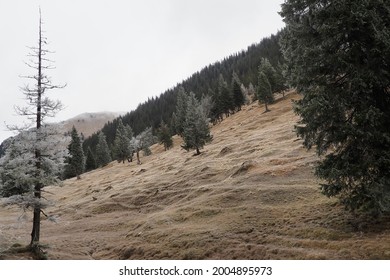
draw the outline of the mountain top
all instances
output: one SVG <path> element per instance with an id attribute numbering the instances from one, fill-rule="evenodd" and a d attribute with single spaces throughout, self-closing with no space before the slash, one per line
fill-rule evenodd
<path id="1" fill-rule="evenodd" d="M 125 113 L 119 112 L 94 112 L 92 113 L 84 113 L 76 116 L 67 120 L 60 122 L 63 126 L 65 131 L 70 131 L 74 125 L 78 132 L 83 134 L 85 138 L 90 136 L 98 131 L 107 123 L 124 114 Z"/>
<path id="2" fill-rule="evenodd" d="M 264 113 L 264 106 L 253 103 L 212 128 L 213 141 L 197 156 L 180 148 L 181 138 L 174 137 L 174 148 L 165 152 L 161 145 L 153 145 L 151 157 L 141 157 L 142 165 L 112 162 L 108 166 L 83 174 L 81 180 L 71 179 L 64 182 L 63 187 L 48 187 L 44 196 L 56 203 L 47 212 L 58 217 L 57 223 L 43 221 L 41 241 L 48 245 L 47 251 L 49 259 L 390 259 L 390 221 L 377 224 L 362 220 L 358 222 L 338 204 L 337 200 L 327 198 L 320 193 L 318 180 L 313 176 L 313 168 L 317 160 L 314 152 L 305 150 L 294 132 L 297 116 L 292 112 L 291 99 L 298 99 L 299 95 L 291 91 L 284 99 L 280 97 L 270 106 L 271 112 Z M 22 244 L 28 244 L 31 221 L 31 214 L 21 216 L 21 210 L 15 207 L 0 208 L 0 257 L 3 251 L 3 258 L 19 258 L 19 255 L 6 253 L 7 249 Z"/>

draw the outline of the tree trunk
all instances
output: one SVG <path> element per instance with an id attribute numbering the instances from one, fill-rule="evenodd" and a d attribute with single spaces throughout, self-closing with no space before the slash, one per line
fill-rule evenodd
<path id="1" fill-rule="evenodd" d="M 38 203 L 34 205 L 33 223 L 33 227 L 31 235 L 31 241 L 30 246 L 34 252 L 39 245 L 40 234 L 41 210 L 40 202 L 41 196 L 42 183 L 40 182 L 41 170 L 42 168 L 41 163 L 42 157 L 41 152 L 38 148 L 35 152 L 36 166 L 36 171 L 37 181 L 34 188 L 34 196 L 38 201 Z M 40 133 L 42 117 L 42 61 L 42 34 L 41 27 L 42 23 L 40 14 L 39 31 L 39 38 L 38 61 L 38 78 L 37 80 L 38 84 L 37 95 L 37 103 L 36 126 L 36 141 L 40 141 Z"/>
<path id="2" fill-rule="evenodd" d="M 138 148 L 136 153 L 137 157 L 137 164 L 140 165 L 141 163 L 139 155 L 139 150 Z"/>
<path id="3" fill-rule="evenodd" d="M 200 155 L 200 151 L 198 147 L 196 147 L 196 155 Z"/>
<path id="4" fill-rule="evenodd" d="M 265 104 L 265 112 L 269 112 L 271 110 L 268 109 L 268 105 L 266 101 Z"/>

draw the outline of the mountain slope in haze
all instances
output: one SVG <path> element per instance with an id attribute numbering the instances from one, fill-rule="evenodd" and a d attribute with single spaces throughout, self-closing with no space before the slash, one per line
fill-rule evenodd
<path id="1" fill-rule="evenodd" d="M 92 113 L 84 113 L 76 116 L 67 120 L 56 123 L 52 123 L 59 126 L 59 131 L 65 135 L 71 131 L 74 125 L 79 134 L 83 134 L 84 138 L 88 137 L 102 129 L 107 123 L 119 117 L 123 113 L 115 112 L 96 112 Z M 12 137 L 10 137 L 2 142 L 0 145 L 0 157 L 4 155 L 6 150 L 10 144 Z M 66 143 L 67 144 L 63 147 L 65 150 L 70 140 L 70 136 Z"/>
<path id="2" fill-rule="evenodd" d="M 94 113 L 84 113 L 76 116 L 65 121 L 60 122 L 61 125 L 63 125 L 63 130 L 67 132 L 72 130 L 73 125 L 81 135 L 81 132 L 85 137 L 89 137 L 94 133 L 100 130 L 104 125 L 118 117 L 123 113 L 111 112 L 96 112 Z"/>
<path id="3" fill-rule="evenodd" d="M 264 107 L 255 103 L 248 106 L 212 128 L 213 142 L 206 146 L 201 155 L 197 156 L 180 148 L 181 138 L 174 137 L 175 148 L 165 152 L 161 145 L 152 146 L 153 155 L 141 158 L 142 165 L 112 162 L 106 167 L 83 174 L 81 180 L 72 179 L 65 181 L 63 187 L 48 187 L 45 196 L 56 203 L 46 212 L 58 216 L 58 223 L 43 221 L 41 241 L 48 246 L 47 251 L 49 259 L 390 259 L 390 223 L 388 219 L 378 224 L 363 221 L 355 223 L 353 217 L 339 206 L 336 200 L 327 198 L 320 193 L 317 180 L 313 175 L 313 167 L 317 159 L 313 152 L 306 152 L 293 130 L 297 118 L 292 111 L 291 100 L 299 98 L 297 94 L 291 93 L 283 99 L 279 98 L 276 103 L 270 106 L 271 112 L 264 114 Z M 15 207 L 0 209 L 0 251 L 5 259 L 19 257 L 5 251 L 16 244 L 28 244 L 31 224 L 30 215 L 18 221 L 22 211 Z"/>

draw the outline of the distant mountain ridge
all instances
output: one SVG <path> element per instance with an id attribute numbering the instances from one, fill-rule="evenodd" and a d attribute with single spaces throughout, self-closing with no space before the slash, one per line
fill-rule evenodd
<path id="1" fill-rule="evenodd" d="M 88 112 L 80 114 L 74 117 L 64 121 L 58 123 L 64 126 L 63 130 L 66 132 L 71 130 L 74 125 L 76 130 L 85 137 L 88 137 L 99 130 L 104 127 L 104 125 L 113 120 L 126 113 L 123 112 L 109 112 L 105 111 L 103 112 L 91 112 L 93 113 Z"/>
<path id="2" fill-rule="evenodd" d="M 57 123 L 52 123 L 55 125 L 60 125 L 60 132 L 66 135 L 69 133 L 74 125 L 78 132 L 78 133 L 83 135 L 83 139 L 89 137 L 94 133 L 102 129 L 104 125 L 113 120 L 124 114 L 123 112 L 109 112 L 106 111 L 102 112 L 96 112 L 88 113 L 90 112 L 83 113 L 71 118 Z M 11 137 L 4 140 L 0 145 L 0 157 L 4 155 L 7 148 L 10 142 L 14 137 Z"/>

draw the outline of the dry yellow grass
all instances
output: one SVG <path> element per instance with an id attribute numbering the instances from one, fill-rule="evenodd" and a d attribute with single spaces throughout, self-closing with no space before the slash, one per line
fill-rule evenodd
<path id="1" fill-rule="evenodd" d="M 353 217 L 342 209 L 335 200 L 327 198 L 320 194 L 317 180 L 313 175 L 313 167 L 317 158 L 313 153 L 305 150 L 293 131 L 297 118 L 291 110 L 291 99 L 300 98 L 295 93 L 291 93 L 270 107 L 272 111 L 264 114 L 264 107 L 257 104 L 251 104 L 212 128 L 214 139 L 198 157 L 180 148 L 181 139 L 174 138 L 175 147 L 165 153 L 160 145 L 152 146 L 152 156 L 142 158 L 143 165 L 112 163 L 106 167 L 83 175 L 81 180 L 72 179 L 65 181 L 63 187 L 48 187 L 46 197 L 56 202 L 55 206 L 48 209 L 48 213 L 58 215 L 58 223 L 43 222 L 41 241 L 49 246 L 47 250 L 49 259 L 390 259 L 390 223 L 388 219 L 379 224 L 369 223 L 354 223 Z M 28 244 L 31 227 L 31 217 L 21 221 L 17 220 L 21 213 L 19 209 L 11 207 L 0 209 L 0 247 L 4 258 L 27 257 L 3 252 L 16 244 Z"/>

